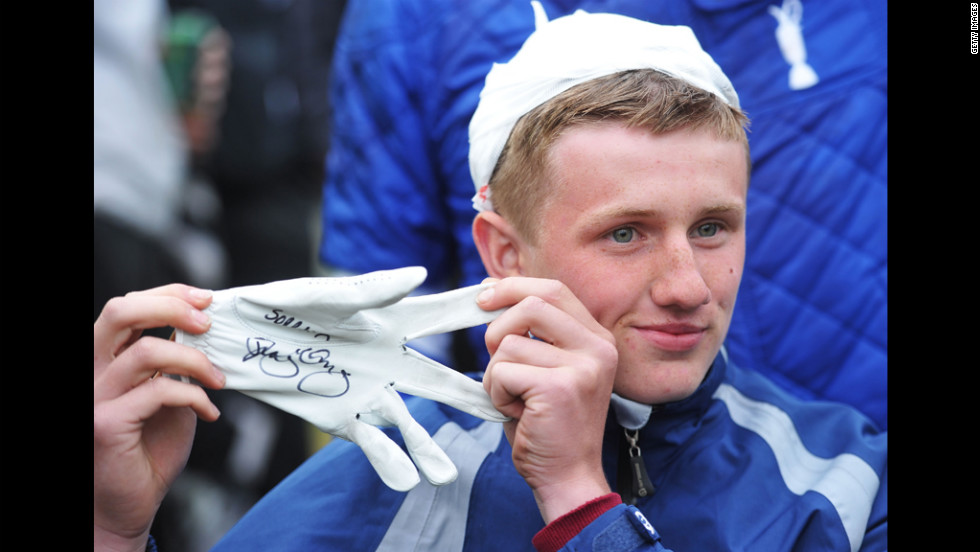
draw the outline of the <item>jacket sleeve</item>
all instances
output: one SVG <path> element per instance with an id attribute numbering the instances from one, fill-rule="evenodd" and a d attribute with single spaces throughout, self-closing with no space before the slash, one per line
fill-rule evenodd
<path id="1" fill-rule="evenodd" d="M 879 475 L 880 481 L 879 488 L 872 507 L 867 528 L 859 552 L 887 552 L 888 548 L 888 487 L 887 464 Z"/>
<path id="2" fill-rule="evenodd" d="M 561 552 L 671 552 L 662 544 L 660 535 L 641 512 L 635 507 L 621 504 L 609 510 L 583 529 L 578 535 L 568 541 Z"/>
<path id="3" fill-rule="evenodd" d="M 415 3 L 364 0 L 348 3 L 335 48 L 330 87 L 331 119 L 331 140 L 326 160 L 322 207 L 322 236 L 319 258 L 327 266 L 354 274 L 413 265 L 425 266 L 431 276 L 450 274 L 450 230 L 444 204 L 445 191 L 440 182 L 427 131 L 424 105 L 433 69 L 428 59 L 434 33 L 425 31 L 430 22 Z"/>

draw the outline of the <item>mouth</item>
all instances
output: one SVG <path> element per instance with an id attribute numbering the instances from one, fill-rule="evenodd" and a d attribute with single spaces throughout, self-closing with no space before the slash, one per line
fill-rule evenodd
<path id="1" fill-rule="evenodd" d="M 704 338 L 707 332 L 707 327 L 688 324 L 664 324 L 649 326 L 635 327 L 636 331 L 646 340 L 662 350 L 674 352 L 682 352 L 689 351 L 697 347 Z"/>

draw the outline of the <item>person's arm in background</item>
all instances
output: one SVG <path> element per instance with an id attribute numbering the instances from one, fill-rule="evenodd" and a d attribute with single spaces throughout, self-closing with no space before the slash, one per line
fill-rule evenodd
<path id="1" fill-rule="evenodd" d="M 355 274 L 407 266 L 425 266 L 431 277 L 425 286 L 444 286 L 445 282 L 434 282 L 449 272 L 447 253 L 450 237 L 447 217 L 441 212 L 444 193 L 438 182 L 437 168 L 431 159 L 422 110 L 424 87 L 426 33 L 415 32 L 424 25 L 412 4 L 371 1 L 349 1 L 336 43 L 330 87 L 331 135 L 323 194 L 323 225 L 319 261 L 335 275 Z"/>
<path id="2" fill-rule="evenodd" d="M 171 375 L 191 378 L 211 388 L 222 388 L 225 377 L 198 351 L 164 339 L 142 335 L 143 330 L 169 326 L 196 333 L 205 332 L 210 324 L 202 310 L 210 303 L 210 293 L 183 285 L 175 284 L 111 299 L 94 325 L 94 539 L 96 551 L 145 550 L 154 516 L 171 485 L 183 469 L 190 453 L 197 417 L 209 421 L 217 420 L 219 412 L 198 384 L 171 379 Z"/>

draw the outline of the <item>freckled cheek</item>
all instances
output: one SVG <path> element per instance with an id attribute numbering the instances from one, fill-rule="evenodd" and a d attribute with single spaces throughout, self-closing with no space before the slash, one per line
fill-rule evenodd
<path id="1" fill-rule="evenodd" d="M 744 250 L 734 248 L 702 259 L 702 275 L 716 299 L 720 301 L 723 297 L 737 292 L 739 287 L 744 269 Z"/>
<path id="2" fill-rule="evenodd" d="M 627 352 L 632 352 L 637 350 L 642 345 L 638 345 L 636 336 L 626 333 L 625 336 L 621 335 L 616 335 L 617 339 L 617 347 L 621 355 Z"/>
<path id="3" fill-rule="evenodd" d="M 614 279 L 604 278 L 591 285 L 589 293 L 575 293 L 593 317 L 606 329 L 615 332 L 618 323 L 629 310 L 631 303 L 619 293 L 629 287 Z"/>
<path id="4" fill-rule="evenodd" d="M 723 270 L 716 274 L 712 278 L 712 284 L 709 284 L 712 290 L 712 295 L 722 308 L 728 310 L 732 309 L 739 290 L 742 274 L 742 270 L 741 266 L 729 265 Z"/>
<path id="5" fill-rule="evenodd" d="M 570 246 L 556 248 L 559 252 L 557 256 L 549 257 L 547 266 L 551 269 L 545 276 L 562 281 L 582 303 L 595 319 L 607 329 L 611 329 L 609 323 L 616 321 L 610 318 L 624 300 L 620 296 L 624 290 L 630 289 L 630 285 L 624 280 L 621 269 L 616 271 L 616 267 L 608 267 L 596 262 L 593 256 L 568 254 L 576 248 Z"/>

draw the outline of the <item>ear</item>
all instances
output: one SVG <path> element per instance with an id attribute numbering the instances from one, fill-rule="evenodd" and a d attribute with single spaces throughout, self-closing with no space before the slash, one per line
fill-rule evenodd
<path id="1" fill-rule="evenodd" d="M 474 242 L 478 250 L 488 275 L 494 278 L 523 275 L 522 262 L 525 243 L 510 223 L 498 214 L 490 211 L 485 211 L 477 214 L 474 220 L 472 229 Z"/>

